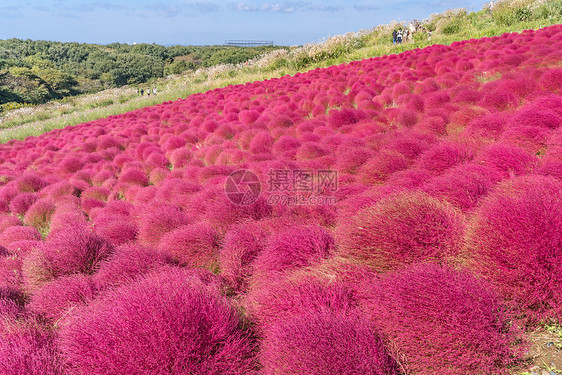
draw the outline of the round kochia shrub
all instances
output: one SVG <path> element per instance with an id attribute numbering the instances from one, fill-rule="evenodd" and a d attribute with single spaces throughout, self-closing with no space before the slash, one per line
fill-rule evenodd
<path id="1" fill-rule="evenodd" d="M 93 299 L 96 292 L 93 280 L 89 276 L 78 274 L 62 277 L 53 281 L 46 285 L 35 293 L 31 298 L 28 308 L 29 310 L 50 320 L 55 321 L 61 318 L 67 310 L 74 308 L 79 305 L 86 303 Z"/>
<path id="2" fill-rule="evenodd" d="M 357 307 L 352 289 L 347 285 L 334 277 L 328 282 L 315 275 L 310 275 L 305 271 L 296 273 L 261 286 L 247 295 L 245 303 L 249 313 L 256 324 L 257 331 L 266 336 L 270 329 L 279 321 L 290 320 L 293 316 L 308 312 L 318 312 L 327 311 L 344 314 L 349 313 Z"/>
<path id="3" fill-rule="evenodd" d="M 254 263 L 254 268 L 255 272 L 251 284 L 255 286 L 272 279 L 289 271 L 308 266 L 328 257 L 334 252 L 334 240 L 330 234 L 324 229 L 318 226 L 293 226 L 278 233 L 270 237 L 267 245 L 263 251 L 259 254 Z"/>
<path id="4" fill-rule="evenodd" d="M 490 167 L 471 163 L 458 165 L 448 170 L 442 175 L 433 178 L 423 185 L 421 190 L 435 197 L 439 198 L 448 202 L 464 211 L 475 207 L 481 200 L 501 178 L 501 174 Z"/>
<path id="5" fill-rule="evenodd" d="M 118 374 L 254 374 L 255 361 L 253 357 L 254 346 L 250 335 L 244 328 L 236 311 L 227 299 L 220 295 L 215 285 L 208 285 L 200 274 L 187 270 L 172 269 L 165 272 L 150 275 L 145 278 L 107 293 L 100 300 L 79 311 L 62 325 L 59 340 L 59 345 L 71 374 L 107 375 Z"/>
<path id="6" fill-rule="evenodd" d="M 3 375 L 62 375 L 63 371 L 53 339 L 53 335 L 34 328 L 29 327 L 5 329 L 0 322 L 0 368 Z"/>
<path id="7" fill-rule="evenodd" d="M 538 162 L 538 159 L 533 155 L 519 147 L 513 145 L 502 143 L 495 143 L 486 147 L 485 147 L 475 159 L 476 162 L 480 164 L 492 167 L 503 174 L 504 177 L 528 174 L 535 166 Z"/>
<path id="8" fill-rule="evenodd" d="M 138 239 L 141 244 L 148 245 L 157 245 L 161 238 L 168 232 L 188 223 L 188 217 L 179 208 L 169 205 L 163 205 L 159 207 L 148 206 L 143 208 L 143 212 L 140 213 L 139 224 Z"/>
<path id="9" fill-rule="evenodd" d="M 542 89 L 556 93 L 562 94 L 562 68 L 553 68 L 546 71 L 542 77 L 539 83 Z"/>
<path id="10" fill-rule="evenodd" d="M 196 267 L 205 267 L 211 269 L 215 269 L 218 260 L 219 240 L 218 234 L 209 224 L 202 222 L 191 224 L 180 227 L 165 234 L 160 241 L 159 250 L 162 254 L 168 255 L 180 264 Z"/>
<path id="11" fill-rule="evenodd" d="M 503 297 L 514 304 L 520 315 L 531 325 L 545 318 L 562 318 L 562 234 L 562 183 L 557 178 L 534 175 L 529 175 L 505 181 L 485 199 L 468 226 L 466 238 L 466 255 L 470 259 L 469 263 L 476 272 L 492 282 Z"/>
<path id="12" fill-rule="evenodd" d="M 33 193 L 25 192 L 26 193 L 21 193 L 15 196 L 9 203 L 9 209 L 11 213 L 18 215 L 25 215 L 25 212 L 36 202 L 38 198 L 37 194 Z"/>
<path id="13" fill-rule="evenodd" d="M 35 202 L 27 211 L 23 220 L 24 224 L 30 226 L 34 227 L 41 232 L 47 234 L 50 224 L 51 218 L 54 213 L 56 208 L 54 201 L 50 198 L 44 198 Z"/>
<path id="14" fill-rule="evenodd" d="M 90 228 L 67 226 L 65 230 L 59 230 L 50 234 L 42 245 L 36 248 L 25 258 L 23 267 L 26 286 L 29 290 L 33 290 L 47 282 L 62 276 L 80 273 L 85 274 L 93 274 L 99 266 L 99 262 L 112 254 L 113 248 L 110 243 L 95 234 Z"/>
<path id="15" fill-rule="evenodd" d="M 263 375 L 298 375 L 302 374 L 319 375 L 338 374 L 391 375 L 400 374 L 396 362 L 389 356 L 382 340 L 363 318 L 356 313 L 350 314 L 336 314 L 329 312 L 304 312 L 290 319 L 275 324 L 262 345 L 261 360 L 263 367 Z"/>
<path id="16" fill-rule="evenodd" d="M 234 226 L 226 233 L 220 250 L 219 257 L 221 275 L 235 291 L 242 291 L 248 289 L 248 282 L 253 270 L 253 262 L 258 255 L 264 248 L 266 240 L 266 234 L 260 226 L 251 221 L 247 221 Z"/>
<path id="17" fill-rule="evenodd" d="M 512 362 L 514 354 L 510 345 L 514 338 L 507 328 L 507 318 L 501 312 L 501 305 L 489 286 L 467 273 L 433 264 L 423 264 L 395 273 L 388 274 L 380 280 L 375 280 L 365 291 L 364 310 L 374 324 L 388 338 L 400 357 L 405 359 L 404 366 L 409 374 L 444 374 L 455 375 L 478 374 L 507 374 L 506 367 Z"/>
<path id="18" fill-rule="evenodd" d="M 8 227 L 0 233 L 0 246 L 8 247 L 12 243 L 17 241 L 21 241 L 28 240 L 37 241 L 41 240 L 41 235 L 35 228 L 17 225 Z"/>
<path id="19" fill-rule="evenodd" d="M 406 157 L 399 152 L 392 150 L 382 150 L 370 159 L 366 160 L 358 170 L 358 177 L 359 181 L 365 184 L 376 184 L 384 182 L 389 176 L 398 171 L 405 170 L 408 166 L 408 161 Z"/>
<path id="20" fill-rule="evenodd" d="M 438 174 L 443 172 L 449 168 L 470 161 L 474 156 L 474 154 L 470 148 L 462 144 L 450 142 L 442 142 L 435 145 L 420 155 L 418 162 L 419 167 L 423 168 L 433 173 Z"/>
<path id="21" fill-rule="evenodd" d="M 360 211 L 338 228 L 339 252 L 345 257 L 349 257 L 371 267 L 379 272 L 383 272 L 402 268 L 408 264 L 427 261 L 443 261 L 458 254 L 464 222 L 462 216 L 451 206 L 420 192 L 405 192 L 390 196 Z"/>
<path id="22" fill-rule="evenodd" d="M 171 260 L 165 255 L 160 253 L 154 249 L 136 244 L 127 244 L 117 247 L 110 257 L 101 262 L 99 269 L 94 276 L 94 280 L 99 288 L 119 286 L 144 275 L 154 270 L 162 268 L 169 264 Z"/>
<path id="23" fill-rule="evenodd" d="M 117 246 L 127 243 L 132 242 L 136 239 L 138 232 L 138 228 L 129 218 L 122 215 L 116 215 L 107 214 L 96 217 L 94 228 L 96 233 L 111 243 L 112 245 Z"/>

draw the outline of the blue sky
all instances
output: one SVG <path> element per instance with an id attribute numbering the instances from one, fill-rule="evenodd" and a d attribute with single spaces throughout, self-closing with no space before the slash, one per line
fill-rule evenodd
<path id="1" fill-rule="evenodd" d="M 480 10 L 485 2 L 481 0 L 373 0 L 344 1 L 340 0 L 280 1 L 247 1 L 129 0 L 0 0 L 0 39 L 15 38 L 41 40 L 72 41 L 104 44 L 113 42 L 197 45 L 222 44 L 228 39 L 272 40 L 278 45 L 297 45 L 317 41 L 324 37 L 369 28 L 395 20 L 423 19 L 430 14 L 453 8 L 466 8 L 470 10 Z"/>

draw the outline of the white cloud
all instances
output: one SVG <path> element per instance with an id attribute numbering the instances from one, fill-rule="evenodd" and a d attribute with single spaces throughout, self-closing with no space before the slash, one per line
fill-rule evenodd
<path id="1" fill-rule="evenodd" d="M 355 10 L 363 12 L 366 11 L 373 11 L 380 10 L 380 8 L 379 7 L 372 4 L 355 4 L 353 7 Z"/>
<path id="2" fill-rule="evenodd" d="M 264 3 L 260 5 L 243 2 L 229 3 L 228 8 L 235 11 L 254 12 L 262 11 L 269 12 L 292 13 L 299 11 L 335 11 L 342 10 L 342 7 L 322 4 L 313 4 L 312 2 L 300 1 L 298 2 Z"/>

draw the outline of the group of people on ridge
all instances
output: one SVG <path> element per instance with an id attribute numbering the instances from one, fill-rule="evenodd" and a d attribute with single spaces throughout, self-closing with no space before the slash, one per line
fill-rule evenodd
<path id="1" fill-rule="evenodd" d="M 400 44 L 405 41 L 406 42 L 412 41 L 414 37 L 414 34 L 422 33 L 422 34 L 426 35 L 428 40 L 431 40 L 432 32 L 430 29 L 423 25 L 415 19 L 410 22 L 407 28 L 400 26 L 396 29 L 393 30 L 392 35 L 393 44 Z"/>
<path id="2" fill-rule="evenodd" d="M 157 94 L 157 88 L 155 87 L 151 90 L 149 87 L 146 91 L 148 96 L 150 96 L 152 91 L 153 96 Z M 145 89 L 140 89 L 139 93 L 140 93 L 141 96 L 143 96 L 145 91 L 143 90 Z"/>
<path id="3" fill-rule="evenodd" d="M 410 30 L 399 29 L 399 30 L 394 29 L 392 34 L 393 44 L 400 44 L 404 41 L 408 41 L 410 39 L 411 35 L 411 34 Z"/>

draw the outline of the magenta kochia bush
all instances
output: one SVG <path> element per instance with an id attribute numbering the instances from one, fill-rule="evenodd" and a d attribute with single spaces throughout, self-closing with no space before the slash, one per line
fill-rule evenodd
<path id="1" fill-rule="evenodd" d="M 0 322 L 0 367 L 3 375 L 63 375 L 63 369 L 54 343 L 53 334 L 48 332 L 43 332 L 35 328 L 29 327 L 7 330 L 3 329 Z"/>
<path id="2" fill-rule="evenodd" d="M 132 242 L 136 239 L 138 232 L 138 226 L 126 216 L 117 214 L 106 213 L 96 216 L 94 227 L 96 233 L 108 241 L 113 245 L 116 246 L 127 243 Z"/>
<path id="3" fill-rule="evenodd" d="M 38 197 L 36 193 L 24 192 L 26 193 L 21 193 L 15 196 L 9 203 L 9 211 L 14 214 L 19 215 L 24 215 L 30 206 L 37 201 Z"/>
<path id="4" fill-rule="evenodd" d="M 20 220 L 16 217 L 15 216 L 7 215 L 6 216 L 2 215 L 1 217 L 0 215 L 0 233 L 1 233 L 6 229 L 13 226 L 21 226 L 22 224 Z"/>
<path id="5" fill-rule="evenodd" d="M 207 285 L 198 274 L 188 270 L 169 270 L 143 279 L 109 292 L 97 302 L 81 310 L 63 324 L 59 339 L 59 347 L 64 357 L 70 374 L 104 375 L 121 374 L 255 374 L 254 345 L 249 332 L 244 328 L 236 311 L 228 300 L 220 294 L 213 285 Z"/>
<path id="6" fill-rule="evenodd" d="M 508 180 L 500 185 L 482 204 L 469 224 L 466 237 L 467 246 L 466 255 L 470 259 L 469 263 L 475 271 L 493 283 L 502 296 L 520 308 L 521 315 L 532 325 L 545 318 L 562 319 L 562 255 L 560 251 L 562 244 L 562 183 L 554 177 L 531 175 Z"/>
<path id="7" fill-rule="evenodd" d="M 222 242 L 219 257 L 221 275 L 235 291 L 245 291 L 248 287 L 248 282 L 253 270 L 253 262 L 258 255 L 264 248 L 266 241 L 266 235 L 259 225 L 251 221 L 245 221 L 231 228 L 226 234 Z"/>
<path id="8" fill-rule="evenodd" d="M 509 126 L 533 126 L 542 127 L 550 129 L 556 129 L 562 125 L 562 117 L 551 110 L 545 108 L 531 107 L 530 108 L 526 108 L 516 112 L 509 122 Z"/>
<path id="9" fill-rule="evenodd" d="M 138 238 L 139 242 L 146 245 L 157 245 L 163 235 L 172 230 L 188 223 L 188 217 L 179 208 L 167 205 L 165 205 L 158 207 L 152 207 L 148 206 L 143 208 L 143 212 L 140 214 Z"/>
<path id="10" fill-rule="evenodd" d="M 162 268 L 171 263 L 171 259 L 165 254 L 159 252 L 152 248 L 136 244 L 126 244 L 117 247 L 110 257 L 101 262 L 99 269 L 94 276 L 94 280 L 100 288 L 119 286 L 144 275 L 151 271 Z"/>
<path id="11" fill-rule="evenodd" d="M 507 324 L 507 318 L 501 311 L 501 305 L 489 286 L 467 273 L 434 264 L 423 264 L 395 273 L 388 274 L 381 280 L 375 280 L 370 287 L 365 287 L 364 310 L 376 327 L 380 329 L 391 342 L 401 358 L 405 358 L 404 366 L 409 374 L 446 374 L 455 375 L 478 374 L 507 374 L 507 366 L 514 361 L 514 352 L 510 345 L 516 338 L 509 330 Z"/>
<path id="12" fill-rule="evenodd" d="M 533 155 L 519 147 L 513 145 L 501 143 L 495 143 L 483 149 L 476 158 L 477 163 L 491 167 L 502 173 L 504 177 L 522 175 L 530 173 L 538 162 L 538 159 Z"/>
<path id="13" fill-rule="evenodd" d="M 37 192 L 43 188 L 47 185 L 46 181 L 42 178 L 35 172 L 26 172 L 15 180 L 14 181 L 15 186 L 19 192 Z"/>
<path id="14" fill-rule="evenodd" d="M 418 164 L 420 167 L 437 174 L 441 173 L 451 167 L 470 161 L 474 156 L 473 151 L 467 146 L 458 143 L 448 142 L 442 142 L 435 145 L 420 156 Z"/>
<path id="15" fill-rule="evenodd" d="M 43 245 L 35 249 L 24 259 L 24 277 L 28 290 L 33 290 L 47 282 L 62 276 L 79 273 L 92 274 L 98 269 L 100 261 L 106 258 L 112 253 L 113 249 L 111 244 L 94 233 L 89 227 L 73 227 L 69 226 L 64 230 L 59 230 L 50 234 Z"/>
<path id="16" fill-rule="evenodd" d="M 290 320 L 293 316 L 307 312 L 317 312 L 328 311 L 336 313 L 349 313 L 357 307 L 352 289 L 339 280 L 330 280 L 329 282 L 304 272 L 301 274 L 297 274 L 265 284 L 261 288 L 252 290 L 246 297 L 246 306 L 252 318 L 257 324 L 257 329 L 262 335 L 266 334 L 277 321 Z"/>
<path id="17" fill-rule="evenodd" d="M 373 205 L 362 210 L 338 227 L 339 252 L 344 256 L 356 259 L 380 272 L 403 268 L 408 264 L 427 261 L 444 261 L 457 255 L 460 245 L 464 222 L 463 218 L 456 209 L 449 205 L 420 192 L 404 192 L 386 198 Z"/>
<path id="18" fill-rule="evenodd" d="M 384 182 L 389 176 L 398 171 L 406 169 L 408 166 L 408 161 L 406 157 L 398 151 L 390 150 L 382 150 L 367 161 L 359 168 L 358 175 L 359 181 L 366 184 L 376 184 Z"/>
<path id="19" fill-rule="evenodd" d="M 139 169 L 134 168 L 130 168 L 120 174 L 119 181 L 123 183 L 135 184 L 137 185 L 144 186 L 148 185 L 149 180 L 147 174 L 143 171 Z"/>
<path id="20" fill-rule="evenodd" d="M 560 94 L 562 94 L 562 68 L 554 68 L 546 71 L 542 77 L 540 81 L 540 86 L 545 90 Z"/>
<path id="21" fill-rule="evenodd" d="M 308 266 L 328 257 L 334 253 L 334 239 L 326 230 L 318 226 L 294 226 L 278 233 L 270 237 L 267 245 L 263 251 L 259 254 L 254 263 L 254 267 L 255 271 L 252 283 L 258 285 L 289 271 Z"/>
<path id="22" fill-rule="evenodd" d="M 79 274 L 76 274 L 62 277 L 47 284 L 31 296 L 31 300 L 28 306 L 29 310 L 51 321 L 55 321 L 63 317 L 67 310 L 72 309 L 82 304 L 88 303 L 94 298 L 96 291 L 93 280 L 90 276 Z"/>
<path id="23" fill-rule="evenodd" d="M 397 363 L 390 357 L 382 339 L 365 320 L 357 313 L 349 313 L 343 314 L 321 311 L 303 312 L 292 318 L 276 323 L 263 341 L 260 357 L 263 368 L 263 375 L 298 375 L 302 374 L 321 375 L 335 374 L 396 375 L 400 373 Z"/>
<path id="24" fill-rule="evenodd" d="M 159 245 L 159 251 L 170 256 L 181 265 L 187 265 L 195 267 L 205 267 L 211 269 L 216 269 L 218 261 L 219 239 L 218 233 L 208 224 L 203 222 L 196 223 L 180 227 L 165 234 L 162 238 Z"/>
<path id="25" fill-rule="evenodd" d="M 470 163 L 468 164 L 462 164 L 447 171 L 442 175 L 436 177 L 426 183 L 422 187 L 422 191 L 426 192 L 432 196 L 443 199 L 463 210 L 467 210 L 476 206 L 481 200 L 501 178 L 501 174 L 492 168 L 476 164 Z"/>
<path id="26" fill-rule="evenodd" d="M 50 198 L 42 198 L 34 203 L 27 211 L 24 218 L 24 224 L 30 226 L 34 227 L 45 235 L 49 228 L 51 218 L 55 211 L 55 205 L 54 201 Z"/>
<path id="27" fill-rule="evenodd" d="M 0 233 L 0 246 L 8 247 L 12 243 L 17 241 L 28 240 L 32 240 L 37 241 L 41 239 L 41 235 L 35 228 L 17 225 L 18 226 L 10 226 Z"/>

